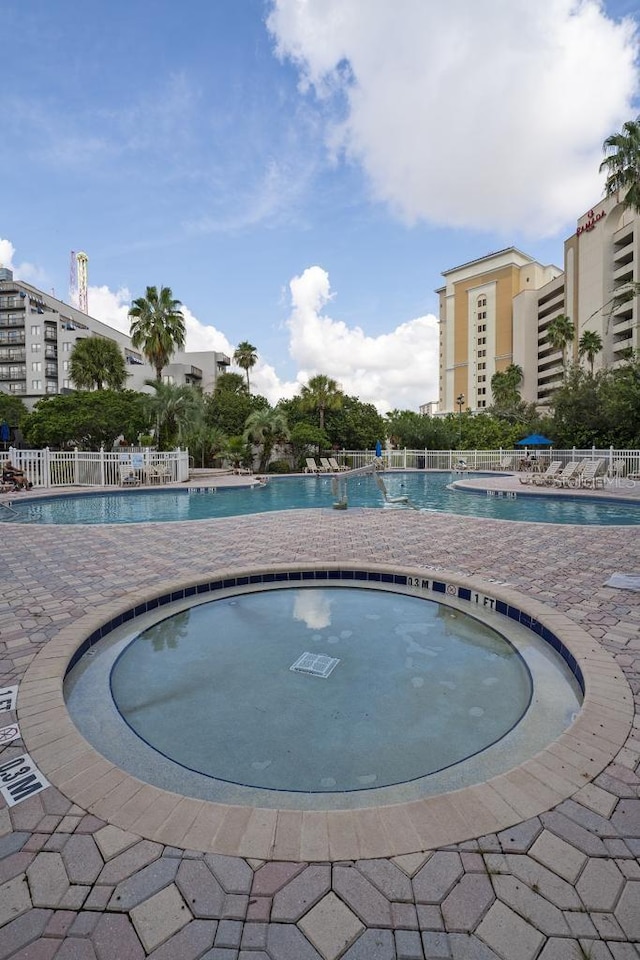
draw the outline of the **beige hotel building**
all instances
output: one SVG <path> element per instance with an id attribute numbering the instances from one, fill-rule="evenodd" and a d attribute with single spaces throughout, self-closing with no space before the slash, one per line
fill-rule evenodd
<path id="1" fill-rule="evenodd" d="M 492 403 L 491 377 L 513 363 L 523 368 L 522 397 L 543 407 L 562 380 L 562 354 L 547 343 L 547 325 L 561 313 L 569 317 L 576 328 L 573 343 L 568 346 L 570 360 L 578 361 L 578 340 L 587 329 L 598 332 L 605 346 L 595 360 L 595 369 L 618 364 L 627 348 L 639 349 L 640 297 L 636 296 L 611 314 L 611 300 L 629 281 L 640 281 L 640 216 L 622 205 L 618 196 L 604 199 L 578 219 L 575 233 L 564 242 L 564 268 L 541 264 L 513 246 L 442 272 L 446 284 L 436 291 L 439 295 L 439 412 L 481 411 Z"/>

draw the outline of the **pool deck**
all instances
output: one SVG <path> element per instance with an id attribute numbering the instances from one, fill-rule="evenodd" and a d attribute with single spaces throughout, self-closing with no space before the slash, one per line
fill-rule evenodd
<path id="1" fill-rule="evenodd" d="M 582 772 L 588 760 L 600 768 L 595 778 L 585 776 L 560 800 L 546 799 L 538 783 L 514 782 L 521 816 L 501 832 L 486 832 L 486 811 L 478 804 L 476 822 L 449 794 L 442 798 L 438 827 L 446 831 L 448 818 L 470 839 L 426 848 L 420 844 L 433 824 L 425 824 L 421 831 L 401 806 L 370 811 L 365 832 L 351 833 L 350 811 L 333 818 L 330 832 L 321 818 L 307 818 L 320 850 L 330 854 L 301 858 L 299 840 L 304 816 L 296 811 L 283 811 L 273 820 L 272 845 L 261 856 L 236 856 L 249 816 L 227 815 L 220 822 L 202 819 L 197 801 L 151 804 L 141 783 L 136 794 L 127 793 L 118 779 L 81 804 L 53 785 L 9 808 L 0 798 L 0 960 L 631 960 L 640 956 L 640 593 L 611 589 L 603 585 L 613 572 L 640 574 L 640 527 L 577 527 L 422 514 L 407 510 L 301 510 L 195 522 L 65 527 L 3 524 L 3 591 L 0 600 L 1 687 L 19 684 L 29 669 L 33 675 L 58 640 L 141 595 L 157 594 L 159 586 L 214 577 L 219 572 L 279 565 L 371 564 L 422 570 L 486 584 L 486 591 L 513 591 L 530 605 L 543 604 L 608 654 L 602 657 L 603 682 L 611 675 L 611 661 L 622 672 L 636 702 L 631 724 L 615 721 L 620 704 L 603 709 L 603 726 L 613 723 L 609 756 L 599 738 L 592 757 L 568 756 L 568 765 Z M 54 707 L 41 715 L 42 749 L 31 717 L 29 692 L 18 695 L 18 713 L 5 711 L 0 727 L 24 722 L 26 743 L 16 738 L 1 749 L 0 766 L 27 751 L 50 750 L 49 759 L 65 747 L 51 735 L 66 719 Z M 527 493 L 516 474 L 462 482 Z M 149 839 L 149 820 L 137 834 L 138 802 L 155 818 L 156 839 Z M 609 488 L 594 495 L 640 495 L 640 485 Z M 67 793 L 75 796 L 74 764 L 82 760 L 70 755 Z M 377 855 L 378 838 L 398 851 Z M 178 827 L 189 843 L 173 843 Z M 549 772 L 549 799 L 558 785 Z"/>

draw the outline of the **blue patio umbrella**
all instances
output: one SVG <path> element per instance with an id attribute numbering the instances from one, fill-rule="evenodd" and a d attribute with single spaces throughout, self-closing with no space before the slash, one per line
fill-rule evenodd
<path id="1" fill-rule="evenodd" d="M 516 445 L 523 446 L 549 446 L 553 445 L 553 441 L 540 434 L 532 434 L 517 442 Z"/>
<path id="2" fill-rule="evenodd" d="M 376 442 L 375 451 L 375 456 L 379 459 L 382 455 L 382 446 L 380 441 L 379 440 Z"/>
<path id="3" fill-rule="evenodd" d="M 5 420 L 0 425 L 0 442 L 4 443 L 8 443 L 10 438 L 10 430 L 9 426 Z"/>

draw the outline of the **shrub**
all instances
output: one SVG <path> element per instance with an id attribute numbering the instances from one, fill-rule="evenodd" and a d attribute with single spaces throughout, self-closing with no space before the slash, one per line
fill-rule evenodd
<path id="1" fill-rule="evenodd" d="M 268 473 L 281 474 L 285 474 L 291 472 L 291 465 L 287 460 L 283 459 L 279 459 L 271 462 L 268 466 Z"/>

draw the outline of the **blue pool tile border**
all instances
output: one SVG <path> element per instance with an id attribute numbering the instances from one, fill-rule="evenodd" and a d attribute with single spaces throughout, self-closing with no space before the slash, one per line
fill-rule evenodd
<path id="1" fill-rule="evenodd" d="M 119 626 L 155 609 L 191 597 L 249 585 L 270 585 L 286 582 L 299 583 L 339 581 L 376 583 L 378 585 L 411 586 L 423 585 L 425 599 L 429 599 L 429 594 L 448 595 L 469 603 L 470 607 L 478 606 L 478 598 L 496 612 L 532 631 L 550 645 L 563 659 L 584 694 L 585 684 L 583 673 L 575 658 L 558 636 L 534 617 L 515 606 L 497 598 L 481 596 L 472 589 L 442 580 L 421 579 L 401 574 L 359 569 L 339 569 L 318 567 L 314 570 L 275 571 L 226 577 L 171 591 L 136 605 L 128 610 L 114 617 L 92 632 L 75 651 L 69 662 L 66 673 L 70 671 L 84 654 L 96 643 Z"/>

